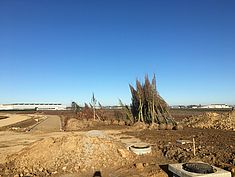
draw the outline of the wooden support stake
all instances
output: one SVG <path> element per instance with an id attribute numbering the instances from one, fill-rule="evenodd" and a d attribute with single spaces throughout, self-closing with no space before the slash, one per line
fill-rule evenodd
<path id="1" fill-rule="evenodd" d="M 193 137 L 193 151 L 195 157 L 196 155 L 196 150 L 195 143 L 195 139 Z"/>

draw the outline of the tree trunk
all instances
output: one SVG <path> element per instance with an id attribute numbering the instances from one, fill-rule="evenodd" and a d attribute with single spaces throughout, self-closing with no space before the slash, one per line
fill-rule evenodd
<path id="1" fill-rule="evenodd" d="M 153 98 L 152 106 L 152 110 L 151 113 L 152 111 L 151 117 L 152 115 L 152 126 L 154 124 L 155 114 L 155 107 L 154 100 Z"/>
<path id="2" fill-rule="evenodd" d="M 93 117 L 95 121 L 96 110 L 95 112 L 95 105 L 93 105 L 93 115 L 94 113 Z"/>

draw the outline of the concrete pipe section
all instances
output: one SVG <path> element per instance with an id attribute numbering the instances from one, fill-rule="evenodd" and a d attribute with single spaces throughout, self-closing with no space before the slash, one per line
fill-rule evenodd
<path id="1" fill-rule="evenodd" d="M 149 144 L 145 143 L 136 143 L 132 145 L 128 148 L 131 150 L 131 151 L 138 155 L 142 155 L 146 154 L 151 153 L 151 146 Z"/>
<path id="2" fill-rule="evenodd" d="M 169 172 L 170 170 L 173 174 L 173 177 L 231 177 L 231 173 L 229 172 L 214 166 L 201 162 L 196 162 L 194 163 L 185 163 L 171 164 L 168 166 Z"/>

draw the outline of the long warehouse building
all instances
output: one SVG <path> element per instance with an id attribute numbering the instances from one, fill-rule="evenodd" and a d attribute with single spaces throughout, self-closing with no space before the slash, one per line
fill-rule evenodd
<path id="1" fill-rule="evenodd" d="M 0 110 L 66 110 L 66 105 L 65 105 L 58 103 L 15 103 L 13 104 L 0 104 Z"/>

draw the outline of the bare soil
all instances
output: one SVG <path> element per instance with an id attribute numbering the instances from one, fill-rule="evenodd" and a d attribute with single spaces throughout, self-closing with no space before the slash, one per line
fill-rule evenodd
<path id="1" fill-rule="evenodd" d="M 134 126 L 130 126 L 120 121 L 120 116 L 118 120 L 113 122 L 114 116 L 106 121 L 94 121 L 87 119 L 81 120 L 71 114 L 70 124 L 67 121 L 66 125 L 61 124 L 64 131 L 53 132 L 33 131 L 26 132 L 4 131 L 0 131 L 0 175 L 5 176 L 56 176 L 60 177 L 81 176 L 93 176 L 100 173 L 102 177 L 109 176 L 139 176 L 160 177 L 173 175 L 167 171 L 167 164 L 173 163 L 195 161 L 203 161 L 224 169 L 229 170 L 233 169 L 235 165 L 235 131 L 211 129 L 206 128 L 202 129 L 189 127 L 185 127 L 184 130 L 162 130 L 152 129 L 146 126 L 141 128 Z M 152 153 L 140 156 L 134 154 L 127 149 L 125 142 L 130 139 L 148 143 L 152 146 Z M 176 142 L 178 140 L 193 140 L 194 137 L 196 144 L 196 154 L 194 157 L 192 144 L 187 144 L 183 145 Z M 202 114 L 198 114 L 188 112 L 184 115 L 181 111 L 180 120 Z M 70 115 L 68 113 L 59 114 L 62 120 L 65 120 L 62 118 Z M 24 121 L 21 125 L 26 125 Z"/>
<path id="2" fill-rule="evenodd" d="M 17 123 L 31 118 L 30 116 L 26 115 L 10 114 L 1 114 L 2 119 L 0 119 L 0 127 L 2 127 Z"/>
<path id="3" fill-rule="evenodd" d="M 160 130 L 156 131 L 150 130 L 145 130 L 138 132 L 128 132 L 127 135 L 134 135 L 144 141 L 154 145 L 161 151 L 166 158 L 175 162 L 186 162 L 192 160 L 201 160 L 219 167 L 226 168 L 230 167 L 231 165 L 235 165 L 235 131 L 229 131 L 209 129 L 184 128 L 181 132 L 180 130 L 176 131 L 172 130 Z M 193 155 L 193 151 L 192 144 L 186 145 L 177 144 L 176 140 L 191 140 L 195 139 L 196 143 L 196 156 Z"/>
<path id="4" fill-rule="evenodd" d="M 208 112 L 195 116 L 190 117 L 192 118 L 186 118 L 181 121 L 182 123 L 183 124 L 189 127 L 197 128 L 212 129 L 230 130 L 235 131 L 235 111 L 231 111 L 233 112 L 225 113 Z"/>
<path id="5" fill-rule="evenodd" d="M 57 115 L 47 115 L 45 119 L 44 119 L 35 126 L 30 129 L 31 132 L 59 132 L 61 129 L 61 121 L 59 116 Z"/>

